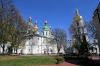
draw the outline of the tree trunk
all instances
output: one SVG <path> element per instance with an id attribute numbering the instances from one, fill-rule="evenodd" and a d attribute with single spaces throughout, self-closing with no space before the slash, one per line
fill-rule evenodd
<path id="1" fill-rule="evenodd" d="M 2 46 L 3 49 L 3 53 L 2 51 L 3 55 L 5 50 L 5 45 L 3 43 L 3 48 Z"/>
<path id="2" fill-rule="evenodd" d="M 8 47 L 8 53 L 9 55 L 12 54 L 12 47 Z"/>
<path id="3" fill-rule="evenodd" d="M 16 49 L 16 55 L 17 53 L 17 47 Z"/>
<path id="4" fill-rule="evenodd" d="M 60 49 L 58 49 L 57 57 L 58 55 L 59 57 L 59 53 Z"/>

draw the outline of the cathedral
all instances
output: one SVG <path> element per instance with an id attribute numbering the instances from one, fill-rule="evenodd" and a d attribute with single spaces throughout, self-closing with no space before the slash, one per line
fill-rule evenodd
<path id="1" fill-rule="evenodd" d="M 52 38 L 53 40 L 54 38 L 51 27 L 49 26 L 48 25 L 48 21 L 46 20 L 44 24 L 45 24 L 43 28 L 42 29 L 42 35 L 41 35 L 38 27 L 38 23 L 36 20 L 33 26 L 32 21 L 32 17 L 30 17 L 27 24 L 28 24 L 28 28 L 25 32 L 21 32 L 25 35 L 25 41 L 24 39 L 22 43 L 19 47 L 19 49 L 18 47 L 16 51 L 13 47 L 13 49 L 12 53 L 22 54 L 26 55 L 27 54 L 57 54 L 58 50 L 57 49 L 57 45 L 55 41 L 51 42 Z M 11 44 L 10 43 L 9 41 L 5 46 L 5 51 L 6 49 L 5 53 L 7 53 L 7 46 Z M 60 50 L 60 53 L 65 53 L 64 50 L 63 46 Z M 3 50 L 0 45 L 0 54 L 1 54 Z"/>
<path id="2" fill-rule="evenodd" d="M 42 34 L 41 36 L 39 30 L 38 26 L 38 22 L 36 20 L 33 26 L 32 21 L 32 17 L 30 17 L 28 21 L 28 28 L 25 34 L 26 39 L 25 40 L 25 45 L 23 46 L 19 46 L 19 48 L 17 52 L 17 53 L 26 54 L 57 54 L 57 46 L 56 42 L 50 43 L 50 40 L 54 39 L 54 37 L 50 26 L 48 26 L 48 21 L 46 20 L 44 24 L 45 24 L 43 28 L 42 29 Z M 64 51 L 63 46 L 60 50 L 60 53 L 64 53 Z M 13 52 L 14 54 L 14 51 Z"/>

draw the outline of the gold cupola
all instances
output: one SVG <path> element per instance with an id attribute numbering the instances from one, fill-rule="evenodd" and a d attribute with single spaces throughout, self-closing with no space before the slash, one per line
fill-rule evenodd
<path id="1" fill-rule="evenodd" d="M 83 19 L 81 15 L 80 17 L 77 7 L 76 10 L 76 16 L 74 17 L 74 21 L 78 21 Z"/>
<path id="2" fill-rule="evenodd" d="M 37 23 L 37 19 L 34 24 L 33 29 L 35 32 L 39 30 L 38 26 L 37 25 L 38 21 Z"/>

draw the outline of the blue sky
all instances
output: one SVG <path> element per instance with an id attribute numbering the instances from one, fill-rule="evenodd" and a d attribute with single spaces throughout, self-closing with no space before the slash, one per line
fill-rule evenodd
<path id="1" fill-rule="evenodd" d="M 92 19 L 93 13 L 95 9 L 96 9 L 98 4 L 99 4 L 100 0 L 14 0 L 14 3 L 17 8 L 18 8 L 25 19 L 27 21 L 29 20 L 27 19 L 31 16 L 30 15 L 32 16 L 32 21 L 33 25 L 36 19 L 38 20 L 38 26 L 40 30 L 41 31 L 44 25 L 45 20 L 48 20 L 48 25 L 52 27 L 52 29 L 57 28 L 58 28 L 58 27 L 63 29 L 66 30 L 67 34 L 68 35 L 69 35 L 68 30 L 69 27 L 72 22 L 75 15 L 76 15 L 75 13 L 76 7 L 79 11 L 79 14 L 84 17 L 82 18 L 87 22 Z"/>

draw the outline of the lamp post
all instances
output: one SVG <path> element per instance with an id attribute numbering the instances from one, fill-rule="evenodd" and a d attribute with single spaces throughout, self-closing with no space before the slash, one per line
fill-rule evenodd
<path id="1" fill-rule="evenodd" d="M 70 45 L 70 55 L 71 53 L 71 40 L 68 40 L 68 42 Z"/>

